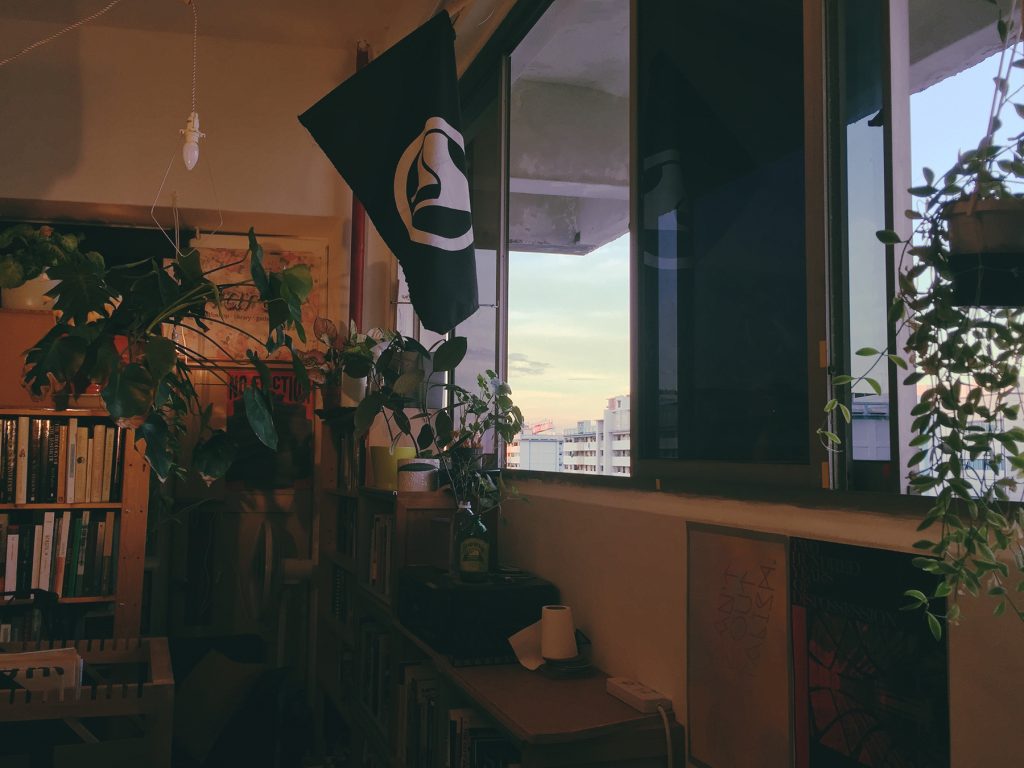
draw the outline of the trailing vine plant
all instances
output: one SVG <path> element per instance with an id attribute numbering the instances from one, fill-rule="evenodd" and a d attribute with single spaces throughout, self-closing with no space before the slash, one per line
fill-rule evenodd
<path id="1" fill-rule="evenodd" d="M 898 286 L 887 317 L 904 345 L 903 354 L 866 347 L 854 353 L 874 360 L 861 376 L 840 375 L 831 380 L 836 395 L 825 406 L 826 418 L 817 435 L 832 450 L 842 442 L 832 425 L 839 416 L 849 425 L 852 416 L 838 391 L 864 383 L 879 395 L 882 387 L 870 374 L 878 366 L 894 365 L 907 372 L 903 384 L 916 386 L 919 400 L 910 412 L 913 454 L 907 461 L 909 486 L 913 493 L 930 495 L 934 500 L 917 529 L 925 536 L 913 546 L 923 553 L 913 563 L 938 579 L 932 593 L 907 589 L 908 610 L 921 609 L 935 639 L 941 638 L 942 620 L 954 622 L 960 617 L 959 597 L 986 593 L 996 600 L 994 613 L 1012 612 L 1024 621 L 1024 513 L 1019 497 L 1024 474 L 1021 379 L 1024 350 L 1024 311 L 1020 308 L 962 306 L 954 290 L 954 280 L 964 279 L 950 249 L 950 218 L 953 205 L 970 209 L 982 200 L 1021 201 L 1017 215 L 1024 223 L 1024 206 L 1019 186 L 1024 179 L 1024 133 L 997 143 L 1002 108 L 1010 106 L 1024 118 L 1024 86 L 1010 90 L 1012 70 L 1024 67 L 1024 59 L 1018 56 L 1021 29 L 1016 1 L 1009 15 L 999 19 L 998 31 L 1003 47 L 986 134 L 977 147 L 963 152 L 944 175 L 923 168 L 924 184 L 908 190 L 921 204 L 904 214 L 915 223 L 911 237 L 905 239 L 891 229 L 877 232 L 878 240 L 899 250 Z M 943 615 L 937 607 L 945 597 L 947 607 Z"/>

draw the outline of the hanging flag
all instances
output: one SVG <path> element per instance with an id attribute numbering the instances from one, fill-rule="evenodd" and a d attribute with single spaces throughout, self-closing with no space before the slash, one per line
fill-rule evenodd
<path id="1" fill-rule="evenodd" d="M 454 31 L 447 13 L 442 11 L 337 87 L 299 118 L 360 200 L 383 239 L 401 263 L 409 286 L 411 301 L 424 327 L 443 334 L 475 312 L 478 304 L 473 232 L 454 52 Z"/>

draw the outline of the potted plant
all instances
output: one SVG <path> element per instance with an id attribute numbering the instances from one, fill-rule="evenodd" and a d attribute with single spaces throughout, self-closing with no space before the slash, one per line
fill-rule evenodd
<path id="1" fill-rule="evenodd" d="M 163 265 L 152 259 L 108 267 L 100 254 L 68 249 L 64 259 L 49 267 L 48 274 L 61 282 L 48 292 L 54 300 L 56 324 L 27 352 L 23 383 L 34 397 L 55 396 L 65 400 L 98 385 L 108 414 L 121 425 L 135 428 L 138 436 L 146 440 L 146 458 L 160 480 L 186 473 L 180 457 L 193 420 L 198 420 L 198 440 L 192 450 L 190 465 L 207 483 L 225 475 L 235 456 L 235 443 L 225 431 L 210 426 L 211 407 L 202 408 L 191 375 L 195 367 L 227 383 L 222 367 L 188 346 L 176 332 L 180 327 L 205 332 L 212 326 L 225 326 L 251 337 L 254 345 L 268 355 L 287 348 L 301 387 L 308 386 L 307 370 L 291 336 L 306 339 L 300 312 L 313 284 L 307 265 L 295 265 L 279 271 L 265 269 L 263 251 L 250 228 L 248 253 L 251 280 L 243 284 L 255 289 L 269 316 L 266 337 L 257 337 L 225 321 L 220 310 L 225 289 L 238 289 L 239 283 L 217 283 L 215 270 L 204 271 L 197 250 L 188 249 Z M 243 394 L 247 422 L 261 442 L 275 450 L 277 443 L 269 369 L 263 356 L 250 349 L 247 362 L 257 367 L 263 387 L 248 387 Z"/>
<path id="2" fill-rule="evenodd" d="M 37 227 L 24 223 L 11 226 L 0 233 L 0 288 L 2 292 L 2 306 L 6 309 L 24 309 L 47 310 L 54 301 L 46 294 L 57 283 L 46 275 L 49 269 L 83 255 L 79 252 L 80 238 L 72 234 L 58 234 L 50 227 L 45 225 Z"/>
<path id="3" fill-rule="evenodd" d="M 919 400 L 911 411 L 914 454 L 908 461 L 910 490 L 934 499 L 918 528 L 925 536 L 914 545 L 923 553 L 914 563 L 937 578 L 932 594 L 909 589 L 910 609 L 921 609 L 934 636 L 941 637 L 941 620 L 956 621 L 960 615 L 959 596 L 984 592 L 996 598 L 996 614 L 1010 610 L 1024 620 L 1024 601 L 1019 584 L 1024 573 L 1023 514 L 1019 501 L 1024 463 L 1024 429 L 1021 424 L 1021 375 L 1024 356 L 1024 314 L 1019 305 L 1002 307 L 978 298 L 978 278 L 965 288 L 959 258 L 964 248 L 978 252 L 991 243 L 996 219 L 1010 217 L 1020 228 L 1023 208 L 1013 188 L 1024 180 L 1024 134 L 1001 145 L 995 141 L 1000 109 L 1011 101 L 1010 67 L 1022 65 L 1015 52 L 1021 36 L 1015 13 L 999 22 L 999 37 L 1018 41 L 1003 53 L 988 130 L 977 148 L 962 153 L 950 170 L 940 176 L 924 168 L 925 185 L 909 190 L 921 202 L 920 209 L 906 212 L 917 225 L 906 240 L 888 229 L 877 233 L 879 240 L 899 249 L 899 284 L 888 314 L 897 338 L 905 338 L 903 355 L 887 349 L 864 348 L 856 352 L 879 363 L 894 365 L 908 372 L 903 383 L 918 387 Z M 829 421 L 817 431 L 830 448 L 841 442 L 833 423 L 838 414 L 848 424 L 852 415 L 838 394 L 824 406 Z M 832 378 L 837 390 L 864 382 L 880 394 L 880 384 L 866 373 L 856 378 L 846 375 Z M 998 244 L 1024 253 L 1024 239 Z M 932 606 L 946 599 L 945 613 Z M 963 230 L 974 226 L 978 239 Z M 1013 104 L 1018 113 L 1024 114 L 1024 105 Z"/>

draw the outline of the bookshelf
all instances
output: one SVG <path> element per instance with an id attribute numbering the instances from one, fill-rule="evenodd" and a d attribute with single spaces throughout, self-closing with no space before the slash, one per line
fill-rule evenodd
<path id="1" fill-rule="evenodd" d="M 347 444 L 327 438 L 322 441 L 318 467 L 314 554 L 317 563 L 314 603 L 314 656 L 315 704 L 320 742 L 329 754 L 337 743 L 345 746 L 351 764 L 383 768 L 541 768 L 591 765 L 621 768 L 662 768 L 666 763 L 665 735 L 660 715 L 642 715 L 605 692 L 605 674 L 578 679 L 553 680 L 514 664 L 456 667 L 400 623 L 395 612 L 399 571 L 404 564 L 447 567 L 449 524 L 456 505 L 446 493 L 400 493 L 369 488 L 352 488 L 348 477 L 337 478 L 338 467 L 355 463 L 337 453 Z M 682 756 L 682 728 L 671 724 L 675 755 Z"/>
<path id="2" fill-rule="evenodd" d="M 56 433 L 52 444 L 57 452 L 15 457 L 15 463 L 25 460 L 33 470 L 53 483 L 41 498 L 28 500 L 28 491 L 16 490 L 19 485 L 29 482 L 28 467 L 22 477 L 9 480 L 12 464 L 7 462 L 10 445 L 0 445 L 0 495 L 0 546 L 5 590 L 14 591 L 7 583 L 8 532 L 15 526 L 20 534 L 30 529 L 33 546 L 37 531 L 45 533 L 39 544 L 15 570 L 14 588 L 49 587 L 48 591 L 61 593 L 53 609 L 55 625 L 46 632 L 37 619 L 34 625 L 26 618 L 35 598 L 16 597 L 0 601 L 0 626 L 21 620 L 21 640 L 74 640 L 90 637 L 130 638 L 139 636 L 142 605 L 142 590 L 149 489 L 149 467 L 144 458 L 144 445 L 135 443 L 135 432 L 130 429 L 118 430 L 96 396 L 80 398 L 88 406 L 58 409 L 30 399 L 15 375 L 0 376 L 0 425 L 15 425 L 15 435 L 26 425 L 47 424 Z M 109 450 L 109 465 L 98 465 L 99 490 L 86 501 L 65 502 L 69 492 L 68 462 L 72 444 L 78 445 L 70 434 L 72 424 L 84 428 L 86 440 L 103 434 L 104 450 L 96 452 L 97 461 L 104 461 Z M 8 341 L 0 352 L 0 371 L 22 371 L 24 351 L 53 324 L 49 312 L 0 310 L 0 324 Z M 86 557 L 82 560 L 81 581 L 68 590 L 74 525 L 81 531 L 93 531 L 80 540 Z M 21 574 L 24 563 L 42 565 L 44 555 L 51 566 L 47 577 L 26 580 Z M 58 559 L 63 550 L 64 577 L 58 579 Z M 68 548 L 61 550 L 62 525 L 65 521 L 63 536 Z M 91 565 L 87 580 L 84 565 Z M 43 491 L 40 479 L 35 492 Z M 47 554 L 43 541 L 51 546 Z"/>

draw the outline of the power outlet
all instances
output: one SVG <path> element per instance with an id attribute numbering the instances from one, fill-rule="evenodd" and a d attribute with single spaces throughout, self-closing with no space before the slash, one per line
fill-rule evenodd
<path id="1" fill-rule="evenodd" d="M 636 681 L 625 678 L 608 678 L 606 682 L 606 689 L 608 693 L 616 697 L 643 713 L 655 713 L 660 706 L 668 712 L 672 707 L 671 701 L 660 693 Z"/>

